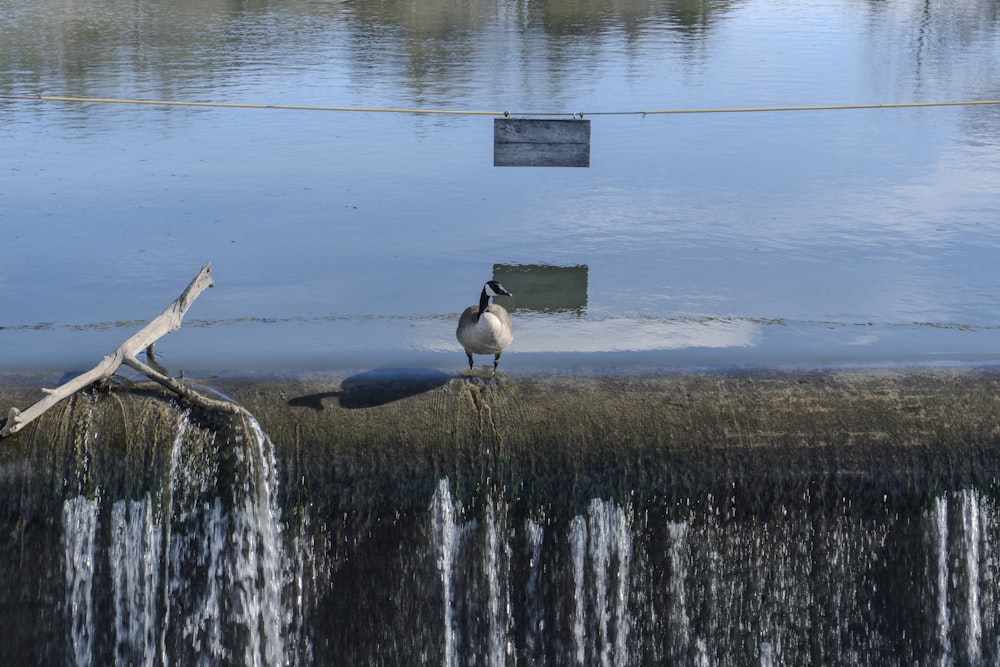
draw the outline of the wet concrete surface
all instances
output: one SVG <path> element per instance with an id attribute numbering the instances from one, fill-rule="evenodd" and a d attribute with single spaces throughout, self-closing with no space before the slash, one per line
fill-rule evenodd
<path id="1" fill-rule="evenodd" d="M 768 504 L 775 496 L 893 494 L 912 502 L 943 489 L 991 485 L 1000 469 L 1000 368 L 965 367 L 780 370 L 741 370 L 606 374 L 538 373 L 499 377 L 459 376 L 423 369 L 387 369 L 349 374 L 315 374 L 219 377 L 207 384 L 249 408 L 275 444 L 288 501 L 347 507 L 364 497 L 366 506 L 406 508 L 425 503 L 438 479 L 448 476 L 468 498 L 476 498 L 484 488 L 500 489 L 534 507 L 565 500 L 570 512 L 596 496 L 635 503 L 675 503 L 704 493 L 742 493 Z M 105 453 L 87 453 L 93 473 L 96 461 L 105 456 L 125 481 L 129 474 L 142 476 L 155 456 L 140 451 L 168 448 L 179 411 L 174 399 L 153 386 L 116 386 L 65 402 L 20 434 L 0 443 L 1 476 L 10 482 L 41 451 L 60 452 L 68 464 L 83 421 L 98 429 Z M 0 377 L 0 404 L 24 407 L 39 396 L 35 377 Z M 124 453 L 146 463 L 130 473 Z"/>

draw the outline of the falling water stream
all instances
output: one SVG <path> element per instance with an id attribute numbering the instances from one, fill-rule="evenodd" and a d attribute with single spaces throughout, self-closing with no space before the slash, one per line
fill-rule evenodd
<path id="1" fill-rule="evenodd" d="M 387 514 L 361 529 L 345 529 L 355 518 L 282 511 L 276 447 L 254 422 L 228 458 L 211 436 L 192 449 L 187 414 L 178 421 L 169 474 L 160 489 L 137 498 L 111 498 L 104 491 L 65 499 L 60 518 L 64 599 L 51 610 L 64 618 L 64 663 L 78 665 L 258 665 L 303 664 L 561 665 L 992 664 L 1000 657 L 1000 581 L 991 545 L 1000 537 L 1000 516 L 990 491 L 971 488 L 941 492 L 918 504 L 860 498 L 820 499 L 805 491 L 797 501 L 743 507 L 743 493 L 661 504 L 594 498 L 579 508 L 525 507 L 516 495 L 491 487 L 460 500 L 456 481 L 439 477 L 424 508 Z"/>
<path id="2" fill-rule="evenodd" d="M 282 599 L 295 569 L 294 554 L 283 547 L 280 514 L 275 495 L 277 481 L 273 444 L 254 421 L 250 441 L 233 449 L 233 479 L 228 497 L 220 484 L 223 460 L 211 439 L 205 448 L 190 450 L 182 447 L 190 423 L 186 414 L 179 421 L 170 459 L 170 473 L 160 501 L 147 493 L 142 499 L 110 501 L 99 492 L 93 497 L 78 496 L 65 501 L 62 515 L 68 645 L 73 665 L 114 664 L 207 664 L 276 665 L 287 663 L 297 647 L 287 646 L 289 626 L 296 613 Z"/>
<path id="3" fill-rule="evenodd" d="M 452 499 L 447 480 L 441 480 L 432 502 L 431 524 L 436 537 L 435 551 L 445 602 L 441 615 L 445 639 L 445 664 L 572 664 L 579 665 L 678 664 L 744 665 L 749 664 L 995 664 L 998 648 L 996 563 L 988 548 L 1000 525 L 993 501 L 974 489 L 945 493 L 912 519 L 888 512 L 877 519 L 846 516 L 810 518 L 804 508 L 778 508 L 779 519 L 739 518 L 710 503 L 684 521 L 635 512 L 614 502 L 596 499 L 563 527 L 529 519 L 516 527 L 505 522 L 505 510 L 487 504 L 483 519 L 456 520 L 463 508 Z"/>

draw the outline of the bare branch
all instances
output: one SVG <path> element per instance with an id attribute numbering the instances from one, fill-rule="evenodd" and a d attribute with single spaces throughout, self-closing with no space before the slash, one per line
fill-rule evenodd
<path id="1" fill-rule="evenodd" d="M 246 409 L 232 402 L 207 397 L 172 377 L 165 375 L 134 357 L 125 359 L 124 363 L 187 400 L 201 407 L 234 414 L 242 414 L 249 417 L 253 417 Z"/>
<path id="2" fill-rule="evenodd" d="M 53 389 L 41 389 L 46 396 L 23 411 L 11 408 L 6 424 L 0 431 L 0 439 L 17 432 L 62 400 L 100 380 L 106 379 L 115 373 L 121 365 L 131 360 L 138 364 L 136 356 L 140 351 L 152 345 L 162 336 L 178 329 L 187 310 L 203 290 L 214 286 L 210 264 L 206 264 L 178 298 L 173 301 L 163 312 L 142 329 L 127 340 L 114 352 L 106 357 L 94 368 Z M 161 381 L 150 375 L 155 381 Z"/>

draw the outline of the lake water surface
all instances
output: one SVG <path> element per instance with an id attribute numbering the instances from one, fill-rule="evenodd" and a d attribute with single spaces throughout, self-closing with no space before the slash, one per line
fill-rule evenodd
<path id="1" fill-rule="evenodd" d="M 544 365 L 967 362 L 1000 362 L 1000 271 L 1000 105 L 653 115 L 643 111 L 976 101 L 1000 99 L 1000 7 L 992 0 L 818 0 L 418 1 L 73 2 L 0 0 L 0 296 L 0 368 L 88 368 L 166 306 L 208 261 L 218 285 L 197 300 L 182 328 L 157 346 L 168 368 L 238 369 L 402 365 L 461 369 L 466 361 L 453 335 L 458 311 L 474 302 L 485 279 L 510 275 L 518 336 L 500 366 L 510 370 Z M 13 99 L 13 95 L 538 114 L 583 115 L 593 125 L 590 168 L 496 168 L 492 161 L 494 116 L 149 105 Z"/>

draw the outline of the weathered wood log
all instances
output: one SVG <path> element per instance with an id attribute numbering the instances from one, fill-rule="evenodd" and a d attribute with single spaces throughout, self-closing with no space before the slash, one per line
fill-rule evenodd
<path id="1" fill-rule="evenodd" d="M 178 298 L 173 301 L 163 312 L 146 326 L 127 340 L 92 369 L 53 389 L 42 388 L 45 397 L 23 411 L 12 407 L 6 423 L 0 431 L 0 438 L 16 433 L 56 404 L 80 390 L 113 375 L 123 363 L 139 371 L 187 399 L 213 409 L 224 409 L 230 412 L 243 411 L 238 406 L 202 396 L 176 380 L 165 375 L 138 360 L 137 355 L 154 344 L 161 337 L 180 328 L 184 316 L 195 299 L 206 289 L 214 286 L 210 264 L 206 264 Z"/>

